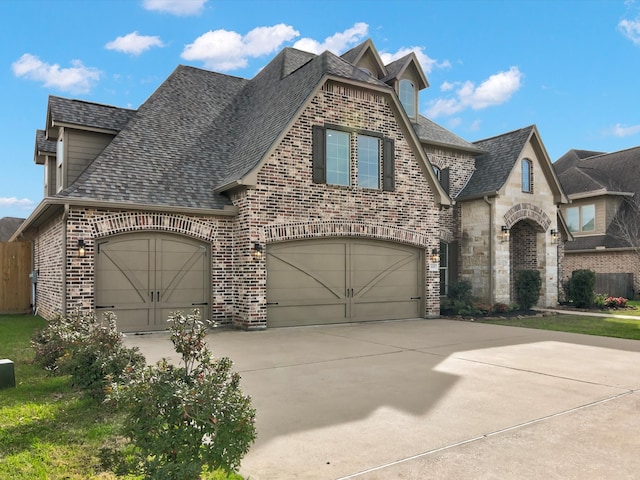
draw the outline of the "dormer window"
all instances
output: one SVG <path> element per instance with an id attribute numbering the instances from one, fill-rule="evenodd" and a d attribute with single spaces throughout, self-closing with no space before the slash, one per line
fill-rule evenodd
<path id="1" fill-rule="evenodd" d="M 62 190 L 63 186 L 63 164 L 64 156 L 63 139 L 63 135 L 61 131 L 58 140 L 56 150 L 56 191 L 58 192 Z"/>
<path id="2" fill-rule="evenodd" d="M 414 83 L 409 80 L 404 79 L 399 82 L 399 96 L 401 103 L 404 107 L 405 111 L 410 118 L 416 118 L 415 93 L 415 88 Z"/>

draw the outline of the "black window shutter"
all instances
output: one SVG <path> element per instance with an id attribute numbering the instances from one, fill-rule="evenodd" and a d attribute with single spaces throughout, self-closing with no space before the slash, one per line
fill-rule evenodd
<path id="1" fill-rule="evenodd" d="M 448 244 L 448 281 L 449 285 L 450 285 L 458 280 L 458 256 L 459 244 L 457 240 Z"/>
<path id="2" fill-rule="evenodd" d="M 326 160 L 325 151 L 326 147 L 325 138 L 325 127 L 314 125 L 312 128 L 312 174 L 314 183 L 326 183 Z"/>
<path id="3" fill-rule="evenodd" d="M 450 168 L 448 167 L 446 168 L 441 169 L 440 176 L 440 181 L 441 185 L 445 191 L 449 196 L 450 192 Z"/>
<path id="4" fill-rule="evenodd" d="M 383 143 L 383 191 L 395 191 L 395 165 L 394 142 L 391 138 L 384 138 Z"/>

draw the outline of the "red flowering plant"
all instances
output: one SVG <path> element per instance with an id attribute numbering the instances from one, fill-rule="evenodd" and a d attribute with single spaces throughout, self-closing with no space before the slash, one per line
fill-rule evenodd
<path id="1" fill-rule="evenodd" d="M 605 301 L 605 306 L 608 308 L 617 309 L 622 308 L 626 308 L 627 303 L 627 299 L 623 297 L 608 297 Z"/>

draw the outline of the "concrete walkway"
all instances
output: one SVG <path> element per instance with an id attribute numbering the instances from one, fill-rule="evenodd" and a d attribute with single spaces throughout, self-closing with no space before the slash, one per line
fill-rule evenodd
<path id="1" fill-rule="evenodd" d="M 230 357 L 242 377 L 242 390 L 251 395 L 257 412 L 258 439 L 244 460 L 241 472 L 249 480 L 290 479 L 561 479 L 639 478 L 640 460 L 640 342 L 634 341 L 451 320 L 413 320 L 332 326 L 270 329 L 261 332 L 215 331 L 208 338 L 215 355 Z M 126 337 L 126 344 L 139 346 L 151 363 L 163 357 L 178 360 L 166 333 Z"/>
<path id="2" fill-rule="evenodd" d="M 535 308 L 536 311 L 559 314 L 568 315 L 579 315 L 595 317 L 610 318 L 614 318 L 631 319 L 635 320 L 640 321 L 640 316 L 636 315 L 613 314 L 609 313 L 601 312 L 591 312 L 575 310 L 568 310 L 545 308 Z"/>

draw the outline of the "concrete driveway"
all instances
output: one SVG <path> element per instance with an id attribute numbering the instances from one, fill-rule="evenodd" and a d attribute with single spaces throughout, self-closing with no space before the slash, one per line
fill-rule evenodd
<path id="1" fill-rule="evenodd" d="M 459 321 L 418 319 L 414 320 L 330 326 L 271 329 L 262 332 L 214 331 L 208 337 L 213 354 L 230 357 L 242 378 L 242 390 L 251 395 L 257 412 L 258 439 L 244 460 L 241 473 L 250 480 L 283 479 L 570 479 L 639 478 L 640 470 L 640 342 Z M 178 359 L 165 332 L 146 335 L 128 335 L 125 344 L 139 346 L 150 363 L 164 357 Z"/>

